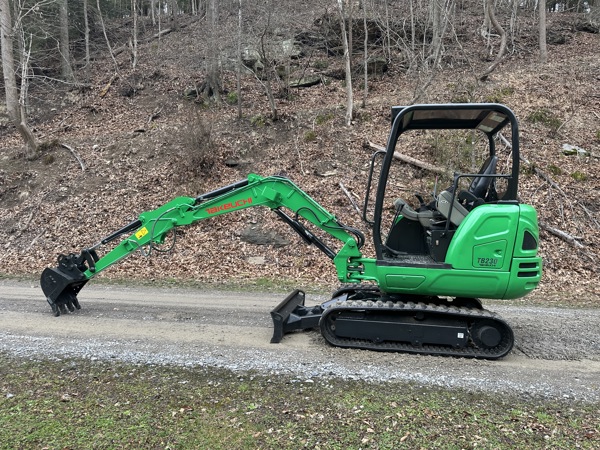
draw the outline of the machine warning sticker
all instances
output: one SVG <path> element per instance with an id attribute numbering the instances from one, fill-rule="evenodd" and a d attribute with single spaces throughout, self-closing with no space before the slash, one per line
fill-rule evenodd
<path id="1" fill-rule="evenodd" d="M 135 233 L 135 237 L 139 240 L 149 233 L 146 227 L 143 227 Z"/>

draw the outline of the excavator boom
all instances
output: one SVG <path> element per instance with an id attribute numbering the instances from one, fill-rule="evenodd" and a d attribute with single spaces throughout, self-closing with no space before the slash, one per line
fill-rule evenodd
<path id="1" fill-rule="evenodd" d="M 178 197 L 153 210 L 144 212 L 137 219 L 78 254 L 59 255 L 57 268 L 46 268 L 41 275 L 41 287 L 55 315 L 80 307 L 77 296 L 82 287 L 93 277 L 117 262 L 138 250 L 148 254 L 156 246 L 164 243 L 168 235 L 174 228 L 191 225 L 199 221 L 252 207 L 263 206 L 271 209 L 309 244 L 313 244 L 334 261 L 340 283 L 360 282 L 373 278 L 365 274 L 365 263 L 373 262 L 363 258 L 359 248 L 364 244 L 364 235 L 358 230 L 343 224 L 287 178 L 277 176 L 265 177 L 252 174 L 246 179 L 196 197 Z M 338 240 L 342 248 L 334 250 L 305 226 L 304 222 L 310 223 Z M 127 234 L 119 244 L 102 257 L 98 257 L 98 249 Z"/>

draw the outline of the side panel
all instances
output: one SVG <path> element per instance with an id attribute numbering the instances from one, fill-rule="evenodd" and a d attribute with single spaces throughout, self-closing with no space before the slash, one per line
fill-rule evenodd
<path id="1" fill-rule="evenodd" d="M 377 261 L 377 272 L 382 291 L 392 293 L 399 293 L 421 295 L 461 297 L 504 298 L 517 298 L 525 295 L 536 288 L 541 278 L 542 260 L 536 256 L 539 237 L 535 210 L 527 205 L 483 205 L 470 212 L 458 228 L 448 250 L 444 264 L 408 264 L 390 259 Z"/>
<path id="2" fill-rule="evenodd" d="M 475 270 L 462 270 L 425 267 L 409 267 L 393 265 L 382 265 L 377 266 L 379 279 L 382 291 L 392 293 L 398 293 L 420 295 L 466 297 L 502 298 L 508 284 L 510 273 Z"/>
<path id="3" fill-rule="evenodd" d="M 447 253 L 445 262 L 456 269 L 478 269 L 484 271 L 498 271 L 509 272 L 514 245 L 517 233 L 519 218 L 519 205 L 502 205 L 486 204 L 476 208 L 467 215 L 456 231 Z"/>

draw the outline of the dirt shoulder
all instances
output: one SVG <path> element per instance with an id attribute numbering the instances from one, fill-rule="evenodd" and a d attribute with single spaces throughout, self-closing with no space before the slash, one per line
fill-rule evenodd
<path id="1" fill-rule="evenodd" d="M 600 402 L 600 341 L 598 337 L 600 310 L 502 306 L 493 306 L 513 327 L 516 338 L 515 349 L 501 361 L 485 361 L 351 350 L 329 347 L 316 331 L 287 335 L 280 344 L 269 344 L 272 328 L 269 312 L 285 294 L 250 292 L 202 291 L 180 288 L 127 287 L 96 284 L 89 285 L 79 295 L 83 310 L 54 318 L 36 282 L 0 280 L 0 351 L 16 356 L 31 358 L 82 358 L 96 360 L 117 360 L 131 363 L 221 367 L 237 371 L 256 371 L 267 374 L 286 374 L 303 378 L 330 377 L 378 382 L 395 381 L 500 393 L 514 393 L 524 397 Z M 317 303 L 326 299 L 314 295 L 309 301 Z"/>

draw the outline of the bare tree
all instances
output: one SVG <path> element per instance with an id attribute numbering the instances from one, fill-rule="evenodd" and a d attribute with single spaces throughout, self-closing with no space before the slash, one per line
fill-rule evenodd
<path id="1" fill-rule="evenodd" d="M 429 87 L 436 77 L 441 66 L 441 62 L 443 54 L 443 40 L 450 22 L 450 12 L 454 7 L 454 0 L 434 0 L 430 10 L 432 16 L 433 38 L 431 47 L 428 56 L 426 56 L 425 42 L 423 46 L 423 60 L 426 66 L 430 70 L 427 78 L 424 82 L 418 81 L 414 95 L 410 103 L 420 102 L 426 94 Z M 427 39 L 424 33 L 423 40 Z"/>
<path id="2" fill-rule="evenodd" d="M 177 0 L 171 0 L 170 3 L 169 8 L 171 9 L 172 27 L 173 30 L 177 30 L 179 25 L 178 22 L 178 5 Z"/>
<path id="3" fill-rule="evenodd" d="M 103 18 L 102 13 L 100 7 L 100 0 L 96 0 L 97 9 L 103 33 L 107 46 L 115 67 L 115 72 L 118 72 L 118 65 L 116 60 L 106 31 L 106 27 Z"/>
<path id="4" fill-rule="evenodd" d="M 363 95 L 361 107 L 365 109 L 368 93 L 368 39 L 369 37 L 367 19 L 367 7 L 366 2 L 367 1 L 363 0 L 362 4 L 363 10 L 363 17 L 364 39 L 363 43 L 364 47 L 364 52 L 363 65 L 364 63 L 363 72 L 364 78 Z"/>
<path id="5" fill-rule="evenodd" d="M 415 52 L 416 44 L 416 36 L 415 15 L 413 1 L 411 0 L 409 3 L 411 30 L 411 50 L 413 54 Z"/>
<path id="6" fill-rule="evenodd" d="M 443 31 L 443 22 L 444 18 L 443 11 L 444 0 L 433 0 L 431 3 L 432 25 L 432 33 L 433 33 L 431 49 L 431 53 L 429 57 L 433 62 L 433 64 L 437 66 L 440 58 L 439 57 L 442 53 L 442 40 L 444 32 Z"/>
<path id="7" fill-rule="evenodd" d="M 350 57 L 348 35 L 345 22 L 346 20 L 346 9 L 344 4 L 344 0 L 337 0 L 340 19 L 340 23 L 342 34 L 341 38 L 343 46 L 345 67 L 346 93 L 346 97 L 347 99 L 345 120 L 346 126 L 350 126 L 353 118 L 353 100 L 351 68 L 351 61 Z"/>
<path id="8" fill-rule="evenodd" d="M 544 64 L 547 63 L 548 57 L 546 37 L 546 0 L 538 0 L 539 18 L 539 44 L 540 58 L 540 62 Z"/>
<path id="9" fill-rule="evenodd" d="M 132 36 L 132 40 L 130 45 L 131 49 L 131 55 L 132 67 L 135 71 L 137 65 L 138 55 L 138 25 L 137 18 L 138 20 L 137 0 L 131 0 L 131 12 L 133 20 Z"/>
<path id="10" fill-rule="evenodd" d="M 210 41 L 208 47 L 208 58 L 207 77 L 202 90 L 206 98 L 214 97 L 215 100 L 220 101 L 220 92 L 221 88 L 219 70 L 219 52 L 218 37 L 219 33 L 218 26 L 218 8 L 219 4 L 218 0 L 209 0 L 207 5 L 208 9 L 208 24 L 210 31 Z"/>
<path id="11" fill-rule="evenodd" d="M 14 58 L 14 43 L 13 39 L 14 35 L 9 0 L 0 0 L 0 43 L 2 59 L 2 65 L 5 89 L 7 110 L 9 118 L 12 122 L 23 139 L 25 146 L 25 155 L 27 159 L 35 159 L 37 150 L 37 142 L 33 133 L 27 124 L 23 98 L 19 93 L 16 82 Z M 22 83 L 27 82 L 27 70 L 22 75 Z M 26 66 L 29 60 L 22 58 Z"/>
<path id="12" fill-rule="evenodd" d="M 88 13 L 88 0 L 83 0 L 83 6 L 84 26 L 84 30 L 85 52 L 85 67 L 87 68 L 90 63 L 90 33 Z"/>
<path id="13" fill-rule="evenodd" d="M 480 81 L 485 81 L 488 77 L 495 69 L 499 65 L 503 58 L 506 50 L 507 36 L 505 31 L 496 18 L 495 13 L 494 0 L 486 0 L 487 8 L 487 12 L 489 15 L 489 19 L 493 27 L 497 31 L 501 38 L 500 47 L 493 62 L 479 77 Z"/>
<path id="14" fill-rule="evenodd" d="M 237 88 L 237 115 L 238 119 L 242 119 L 242 106 L 241 83 L 241 75 L 243 62 L 242 61 L 242 30 L 243 20 L 242 0 L 238 0 L 238 30 L 237 53 L 236 88 Z"/>
<path id="15" fill-rule="evenodd" d="M 59 17 L 60 27 L 59 50 L 61 58 L 61 75 L 63 79 L 68 82 L 73 81 L 74 77 L 70 61 L 70 50 L 69 31 L 68 8 L 68 0 L 59 0 Z"/>
<path id="16" fill-rule="evenodd" d="M 264 80 L 257 76 L 257 78 L 264 88 L 270 105 L 272 119 L 275 121 L 279 119 L 277 104 L 276 104 L 271 83 L 272 81 L 272 75 L 275 69 L 269 61 L 272 60 L 266 48 L 266 36 L 271 27 L 270 20 L 271 22 L 272 13 L 271 2 L 266 6 L 268 7 L 267 16 L 267 22 L 259 41 L 259 53 L 261 61 L 265 64 L 264 71 Z"/>

